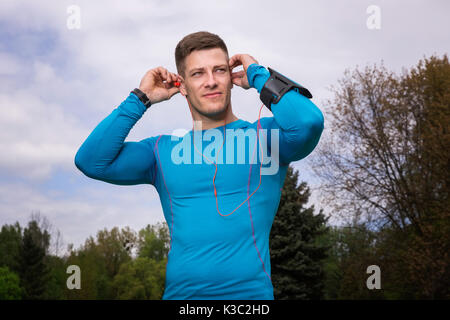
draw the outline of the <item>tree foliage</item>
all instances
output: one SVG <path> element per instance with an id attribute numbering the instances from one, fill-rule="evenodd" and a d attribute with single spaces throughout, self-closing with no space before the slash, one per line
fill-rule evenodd
<path id="1" fill-rule="evenodd" d="M 164 291 L 165 277 L 165 272 L 166 260 L 156 260 L 146 257 L 138 257 L 138 258 L 121 265 L 120 271 L 115 277 L 113 281 L 113 285 L 116 291 L 116 299 L 157 300 L 161 299 Z"/>
<path id="2" fill-rule="evenodd" d="M 20 280 L 18 275 L 14 272 L 10 271 L 8 267 L 0 267 L 0 300 L 14 300 L 21 299 L 23 290 L 20 285 Z"/>
<path id="3" fill-rule="evenodd" d="M 305 182 L 298 184 L 298 172 L 289 167 L 287 172 L 277 213 L 273 223 L 270 236 L 271 270 L 275 299 L 323 299 L 323 279 L 324 275 L 322 261 L 326 256 L 327 246 L 317 243 L 316 238 L 327 231 L 325 217 L 321 211 L 315 215 L 313 206 L 305 208 L 311 193 Z"/>
<path id="4" fill-rule="evenodd" d="M 372 230 L 389 230 L 392 232 L 382 234 L 387 242 L 395 246 L 395 241 L 386 239 L 387 235 L 408 242 L 403 251 L 398 251 L 397 262 L 398 268 L 406 266 L 404 275 L 411 283 L 420 283 L 420 298 L 449 297 L 450 279 L 450 242 L 449 177 L 448 173 L 450 145 L 450 64 L 445 54 L 442 58 L 435 56 L 420 61 L 416 66 L 397 75 L 382 66 L 367 67 L 363 70 L 347 71 L 334 90 L 335 98 L 328 103 L 331 132 L 321 143 L 314 158 L 314 169 L 323 182 L 321 189 L 326 196 L 327 203 L 350 224 L 361 221 Z"/>
<path id="5" fill-rule="evenodd" d="M 162 223 L 155 226 L 148 225 L 137 233 L 128 227 L 120 229 L 115 227 L 110 230 L 105 229 L 98 232 L 95 239 L 90 236 L 79 249 L 71 251 L 67 264 L 78 265 L 82 271 L 82 290 L 66 290 L 67 297 L 71 299 L 160 299 L 163 295 L 165 276 L 165 268 L 167 261 L 167 253 L 165 249 L 168 245 L 168 238 L 167 227 Z"/>
<path id="6" fill-rule="evenodd" d="M 45 231 L 43 232 L 39 227 L 37 221 L 32 220 L 24 230 L 21 246 L 21 253 L 19 261 L 19 270 L 21 285 L 24 290 L 24 294 L 23 298 L 29 300 L 42 299 L 47 288 L 47 284 L 49 280 L 49 270 L 45 260 L 50 241 L 50 235 Z"/>

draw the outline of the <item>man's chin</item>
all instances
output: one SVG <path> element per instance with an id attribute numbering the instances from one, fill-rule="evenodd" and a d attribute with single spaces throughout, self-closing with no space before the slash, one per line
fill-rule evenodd
<path id="1" fill-rule="evenodd" d="M 226 105 L 222 103 L 220 105 L 216 103 L 212 104 L 210 104 L 201 110 L 199 110 L 197 109 L 198 112 L 204 116 L 209 117 L 217 117 L 224 113 L 227 109 L 227 105 Z"/>

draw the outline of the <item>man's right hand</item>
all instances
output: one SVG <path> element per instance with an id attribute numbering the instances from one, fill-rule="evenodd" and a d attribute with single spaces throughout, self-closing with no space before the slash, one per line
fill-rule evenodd
<path id="1" fill-rule="evenodd" d="M 150 100 L 152 105 L 153 104 L 166 100 L 169 100 L 172 96 L 181 91 L 174 84 L 176 81 L 181 82 L 181 77 L 176 74 L 170 72 L 166 69 L 162 67 L 151 69 L 146 73 L 142 79 L 140 84 L 139 89 L 145 93 Z"/>

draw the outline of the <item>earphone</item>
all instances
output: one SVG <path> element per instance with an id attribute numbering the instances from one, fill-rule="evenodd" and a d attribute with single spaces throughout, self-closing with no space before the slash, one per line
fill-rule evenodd
<path id="1" fill-rule="evenodd" d="M 217 164 L 211 161 L 211 163 L 214 163 L 216 170 L 213 179 L 214 194 L 216 201 L 216 208 L 219 214 L 224 217 L 232 215 L 233 213 L 253 196 L 259 188 L 261 184 L 261 169 L 263 161 L 263 152 L 260 167 L 260 176 L 259 183 L 258 187 L 254 190 L 252 194 L 230 213 L 225 215 L 221 213 L 219 209 L 218 202 L 217 192 L 215 184 L 215 180 L 218 168 L 217 169 Z M 161 173 L 165 187 L 169 197 L 171 212 L 172 220 L 170 236 L 170 245 L 169 252 L 171 249 L 173 230 L 173 217 L 172 202 L 169 190 L 168 189 L 165 180 L 159 155 L 158 143 L 162 135 L 160 135 L 155 144 L 160 165 Z M 255 239 L 254 229 L 250 206 L 250 202 L 248 202 L 249 207 L 249 211 L 252 229 L 252 234 L 255 248 L 258 254 L 258 256 L 262 264 L 264 271 L 270 280 L 272 280 L 270 276 L 267 272 L 256 243 L 256 237 Z M 260 122 L 261 112 L 264 105 L 263 103 L 259 111 L 257 130 L 257 142 L 256 141 L 252 162 L 256 151 L 256 143 L 259 142 L 260 150 L 262 152 L 262 147 L 260 143 L 259 138 L 259 130 L 261 127 Z M 226 126 L 226 119 L 224 125 L 224 140 L 222 145 L 220 149 L 217 153 L 216 163 L 217 162 L 218 156 L 225 142 L 226 132 L 225 134 Z M 250 187 L 250 179 L 251 175 L 252 165 L 250 165 L 249 177 L 248 184 L 248 190 Z M 176 80 L 173 85 L 176 87 L 180 87 L 181 83 Z M 193 143 L 196 151 L 201 154 L 203 158 L 207 159 L 203 154 L 198 151 L 194 143 Z M 185 97 L 190 107 L 191 107 L 189 100 Z M 194 125 L 193 130 L 194 132 Z"/>

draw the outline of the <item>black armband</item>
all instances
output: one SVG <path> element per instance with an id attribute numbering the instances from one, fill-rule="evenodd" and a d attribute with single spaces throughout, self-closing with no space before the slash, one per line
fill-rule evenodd
<path id="1" fill-rule="evenodd" d="M 270 73 L 269 79 L 265 82 L 264 86 L 261 91 L 260 96 L 261 101 L 271 110 L 271 104 L 274 103 L 274 104 L 278 103 L 282 96 L 287 92 L 292 89 L 294 89 L 301 94 L 306 97 L 310 99 L 313 97 L 309 90 L 298 84 L 292 81 L 281 74 L 274 70 L 269 67 L 268 69 Z"/>

